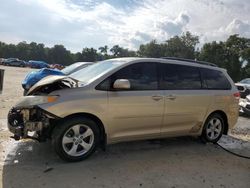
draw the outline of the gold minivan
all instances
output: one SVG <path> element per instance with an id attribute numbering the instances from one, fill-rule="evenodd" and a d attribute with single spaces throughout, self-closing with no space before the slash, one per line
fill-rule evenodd
<path id="1" fill-rule="evenodd" d="M 217 142 L 223 134 L 227 134 L 228 130 L 236 124 L 238 116 L 239 91 L 235 88 L 234 83 L 225 70 L 210 63 L 174 58 L 117 58 L 96 63 L 69 76 L 48 76 L 29 89 L 28 94 L 10 110 L 8 117 L 8 129 L 13 133 L 16 140 L 28 138 L 32 138 L 43 141 L 51 138 L 54 149 L 61 158 L 67 161 L 77 161 L 85 159 L 93 153 L 98 146 L 103 148 L 108 144 L 126 141 L 181 136 L 185 135 L 200 136 L 206 142 Z"/>

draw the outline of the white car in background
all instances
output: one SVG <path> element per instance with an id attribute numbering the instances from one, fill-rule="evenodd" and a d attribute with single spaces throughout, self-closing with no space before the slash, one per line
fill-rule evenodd
<path id="1" fill-rule="evenodd" d="M 250 95 L 250 78 L 245 78 L 247 79 L 244 79 L 239 82 L 235 84 L 240 93 L 241 97 L 242 98 L 246 98 L 247 95 Z"/>

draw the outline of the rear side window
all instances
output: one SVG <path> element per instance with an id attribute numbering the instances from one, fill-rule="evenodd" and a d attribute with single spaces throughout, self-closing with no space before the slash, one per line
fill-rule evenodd
<path id="1" fill-rule="evenodd" d="M 171 64 L 161 64 L 160 71 L 161 72 L 160 87 L 161 89 L 172 90 L 193 90 L 200 89 L 202 88 L 201 79 L 200 75 L 199 68 L 190 66 Z"/>
<path id="2" fill-rule="evenodd" d="M 216 70 L 209 69 L 203 68 L 201 68 L 201 72 L 202 78 L 204 81 L 206 85 L 207 90 L 208 89 L 223 90 L 227 90 L 231 89 L 231 85 L 227 78 L 226 77 L 223 73 L 223 72 Z"/>

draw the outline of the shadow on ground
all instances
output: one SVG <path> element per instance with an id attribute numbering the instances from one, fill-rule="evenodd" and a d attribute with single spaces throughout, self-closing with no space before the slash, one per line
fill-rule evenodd
<path id="1" fill-rule="evenodd" d="M 108 146 L 107 152 L 99 151 L 85 161 L 74 163 L 66 163 L 60 160 L 51 148 L 49 143 L 40 144 L 32 141 L 22 142 L 16 145 L 11 150 L 6 158 L 3 170 L 3 188 L 16 187 L 48 187 L 58 187 L 62 188 L 70 187 L 74 188 L 85 187 L 157 187 L 240 187 L 250 187 L 250 160 L 239 158 L 225 152 L 217 146 L 210 144 L 202 144 L 196 139 L 188 137 L 150 141 L 142 141 L 118 144 Z"/>

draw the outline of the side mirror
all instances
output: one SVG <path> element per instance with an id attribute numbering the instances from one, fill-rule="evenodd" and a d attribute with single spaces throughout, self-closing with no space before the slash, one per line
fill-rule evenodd
<path id="1" fill-rule="evenodd" d="M 118 79 L 114 82 L 113 87 L 115 89 L 130 89 L 130 81 L 126 79 Z"/>

